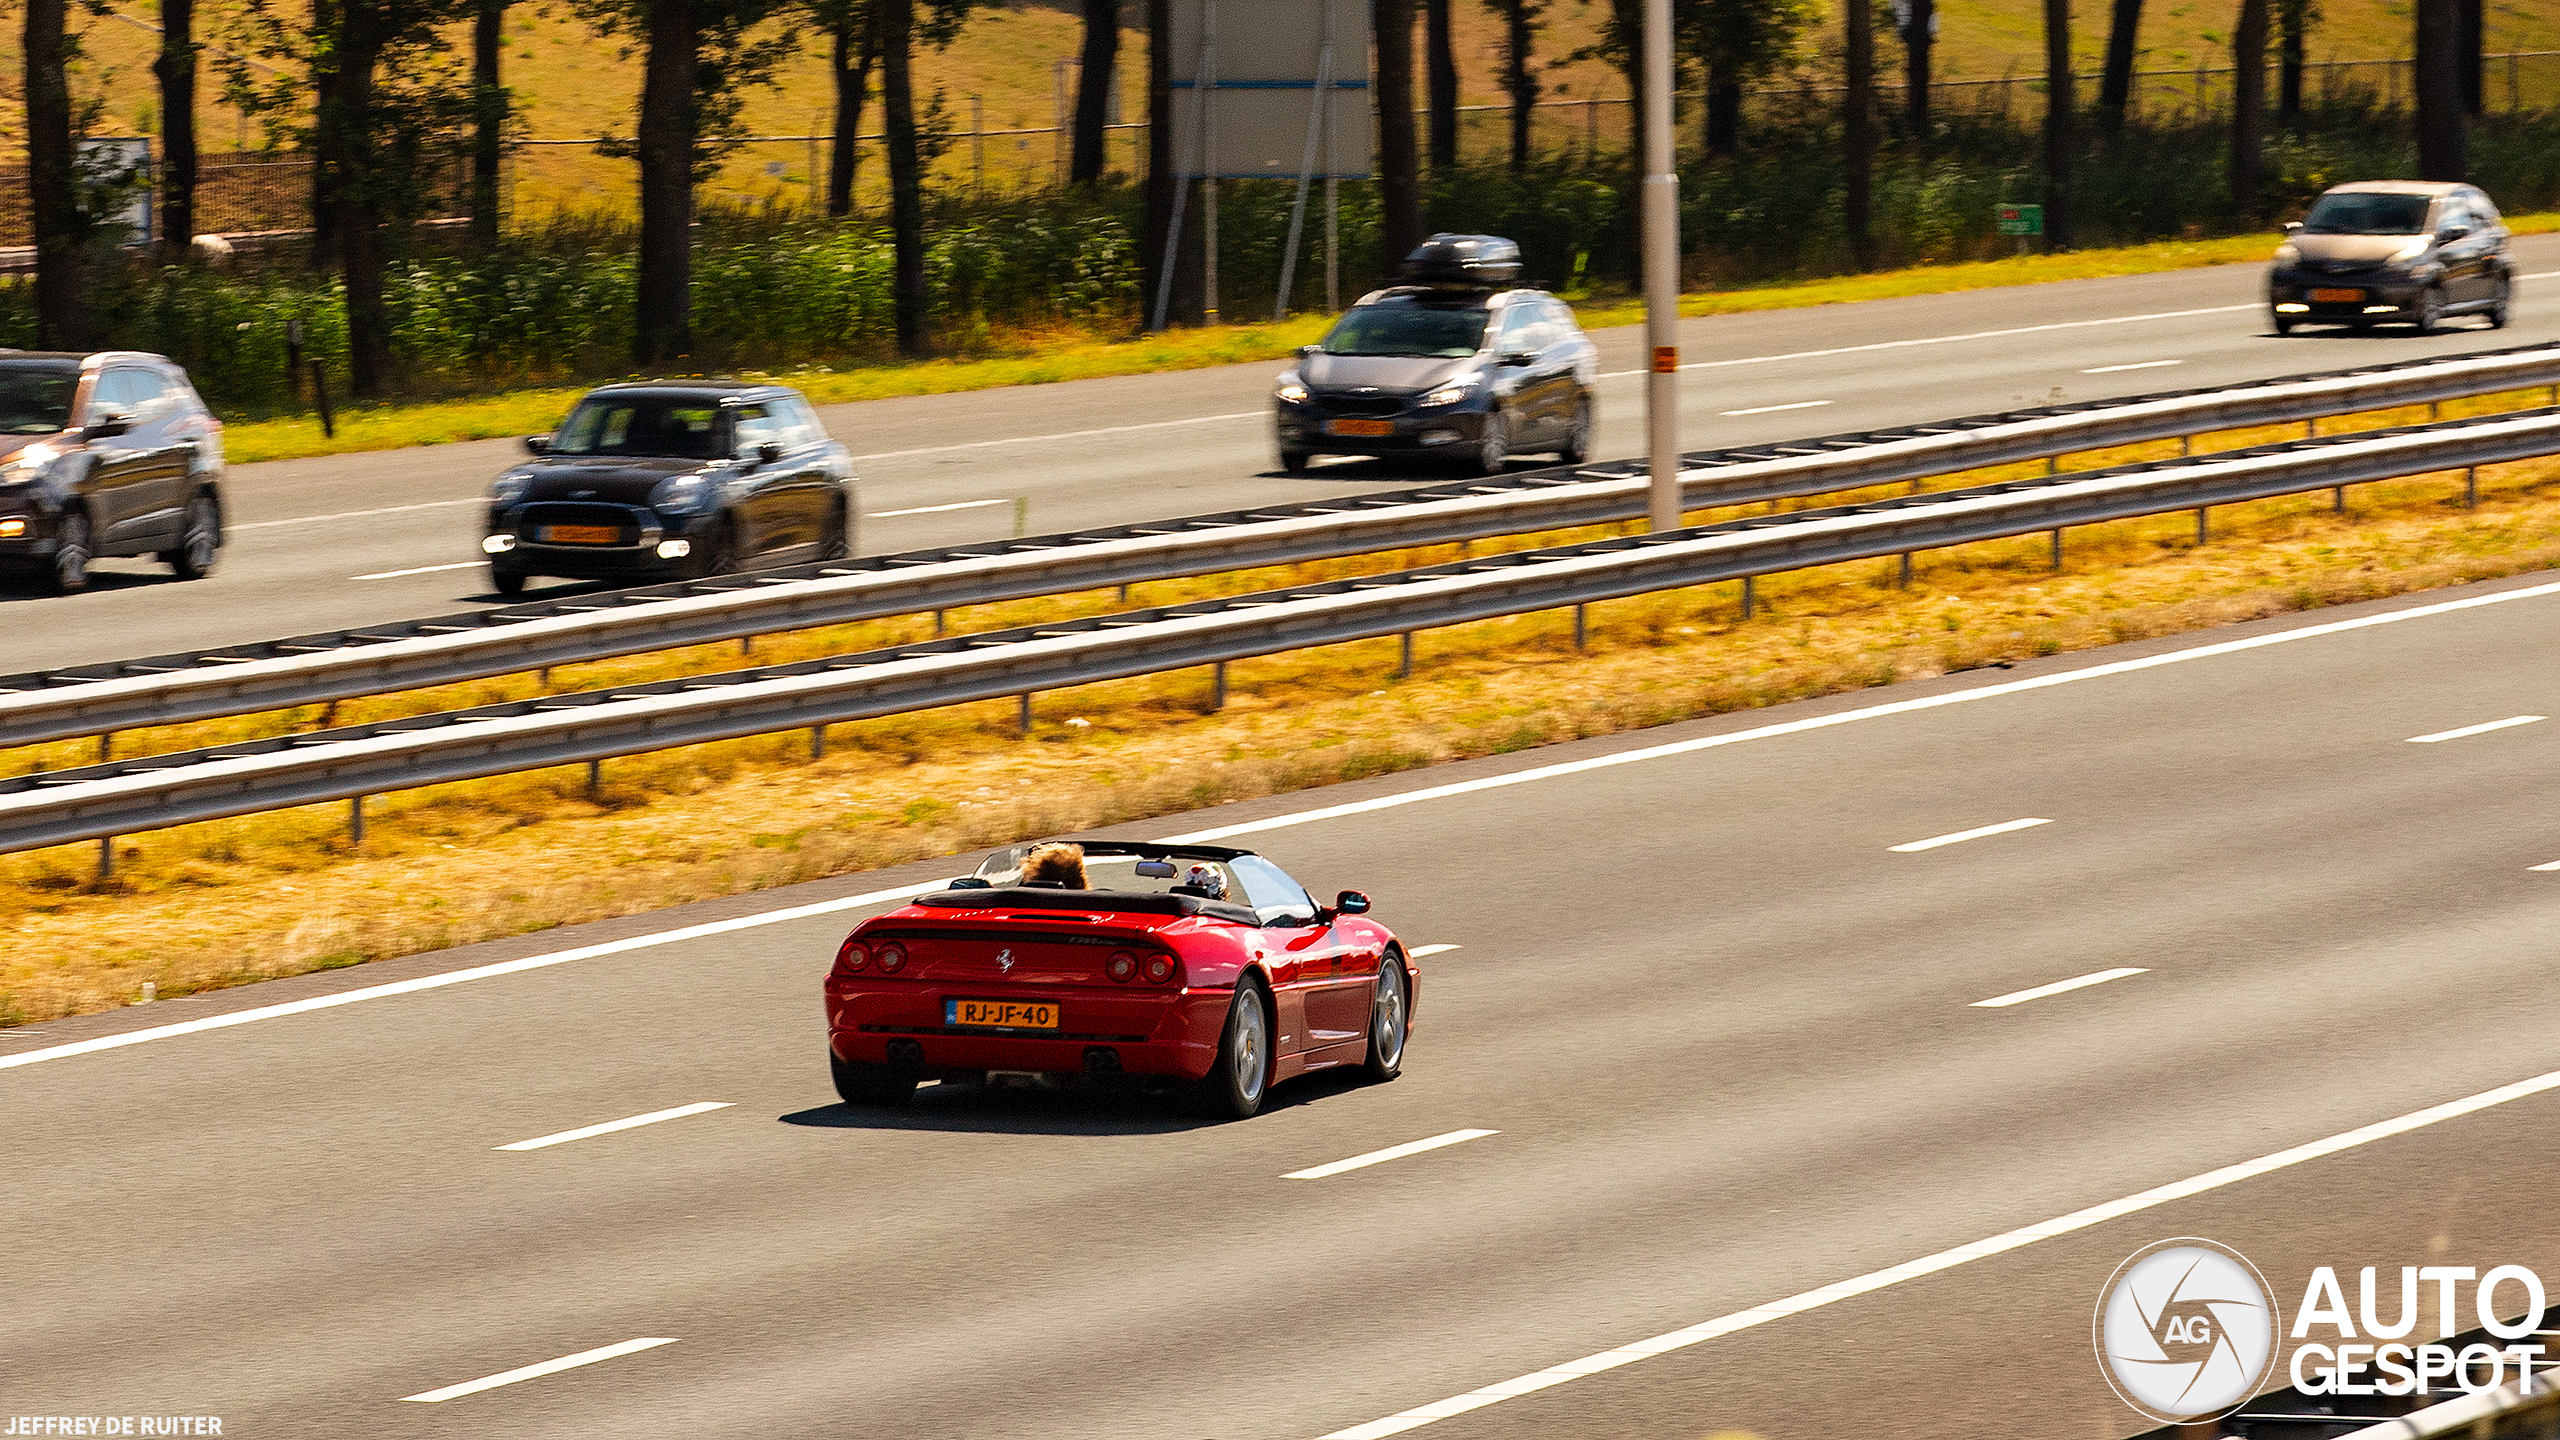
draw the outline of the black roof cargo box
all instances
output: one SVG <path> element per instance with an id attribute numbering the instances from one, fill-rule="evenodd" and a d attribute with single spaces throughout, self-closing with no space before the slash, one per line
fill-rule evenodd
<path id="1" fill-rule="evenodd" d="M 1491 289 L 1517 282 L 1521 269 L 1519 246 L 1513 241 L 1498 236 L 1436 233 L 1406 257 L 1402 277 L 1407 283 L 1441 287 Z"/>

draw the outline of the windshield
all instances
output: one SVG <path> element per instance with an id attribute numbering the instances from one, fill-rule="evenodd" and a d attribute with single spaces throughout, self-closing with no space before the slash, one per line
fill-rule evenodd
<path id="1" fill-rule="evenodd" d="M 57 433 L 67 427 L 79 375 L 76 365 L 0 365 L 0 434 L 25 435 Z"/>
<path id="2" fill-rule="evenodd" d="M 1426 308 L 1407 302 L 1358 306 L 1345 315 L 1323 341 L 1323 352 L 1334 355 L 1460 358 L 1474 354 L 1480 346 L 1489 311 L 1479 308 Z"/>
<path id="3" fill-rule="evenodd" d="M 1184 860 L 1170 861 L 1173 872 L 1170 876 L 1142 876 L 1136 873 L 1138 856 L 1088 854 L 1083 858 L 1091 889 L 1163 893 L 1189 883 L 1189 872 L 1193 866 L 1205 866 L 1217 874 L 1227 897 L 1243 904 L 1244 892 L 1237 873 L 1223 862 Z M 1029 845 L 996 850 L 978 868 L 975 876 L 997 886 L 1016 884 Z"/>
<path id="4" fill-rule="evenodd" d="M 2325 194 L 2310 211 L 2303 226 L 2306 233 L 2353 235 L 2402 235 L 2422 233 L 2431 202 L 2429 196 L 2379 193 Z"/>
<path id="5" fill-rule="evenodd" d="M 549 451 L 561 455 L 619 455 L 707 459 L 725 456 L 718 407 L 697 399 L 635 396 L 607 396 L 584 399 L 554 436 Z"/>

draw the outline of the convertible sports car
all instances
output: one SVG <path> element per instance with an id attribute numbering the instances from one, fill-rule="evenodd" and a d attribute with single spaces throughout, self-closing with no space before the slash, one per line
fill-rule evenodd
<path id="1" fill-rule="evenodd" d="M 1211 846 L 1096 843 L 1082 847 L 1091 889 L 1020 883 L 1028 845 L 995 852 L 972 875 L 858 926 L 843 943 L 825 985 L 834 1084 L 849 1105 L 904 1105 L 919 1082 L 1082 1084 L 1183 1090 L 1204 1113 L 1241 1119 L 1256 1113 L 1273 1084 L 1315 1070 L 1358 1064 L 1377 1082 L 1399 1074 L 1416 998 L 1417 968 L 1389 930 L 1366 917 L 1368 897 L 1349 890 L 1324 907 L 1275 864 L 1249 851 Z"/>

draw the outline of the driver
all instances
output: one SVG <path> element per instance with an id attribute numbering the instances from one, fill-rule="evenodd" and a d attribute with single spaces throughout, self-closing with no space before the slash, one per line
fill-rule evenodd
<path id="1" fill-rule="evenodd" d="M 1020 885 L 1083 890 L 1091 888 L 1086 872 L 1082 847 L 1073 843 L 1047 842 L 1033 847 L 1024 858 L 1019 881 Z"/>
<path id="2" fill-rule="evenodd" d="M 1177 892 L 1214 900 L 1224 900 L 1227 894 L 1227 885 L 1223 874 L 1214 866 L 1203 863 L 1195 863 L 1188 868 L 1183 883 L 1172 888 Z"/>

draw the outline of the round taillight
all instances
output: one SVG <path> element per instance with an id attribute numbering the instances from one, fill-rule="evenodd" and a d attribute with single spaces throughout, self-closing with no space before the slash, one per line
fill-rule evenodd
<path id="1" fill-rule="evenodd" d="M 1172 957 L 1165 955 L 1157 955 L 1149 958 L 1145 966 L 1146 979 L 1154 983 L 1163 983 L 1172 978 L 1176 971 L 1176 964 Z"/>
<path id="2" fill-rule="evenodd" d="M 840 948 L 836 961 L 837 970 L 849 972 L 862 970 L 871 958 L 865 947 L 849 936 Z"/>
<path id="3" fill-rule="evenodd" d="M 881 946 L 876 955 L 877 964 L 883 973 L 893 974 L 900 970 L 907 961 L 907 955 L 902 946 L 892 942 Z"/>
<path id="4" fill-rule="evenodd" d="M 1106 972 L 1114 982 L 1127 982 L 1134 977 L 1138 969 L 1137 957 L 1128 952 L 1122 951 L 1111 954 L 1106 964 Z"/>

